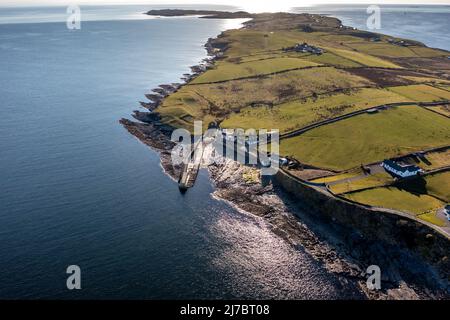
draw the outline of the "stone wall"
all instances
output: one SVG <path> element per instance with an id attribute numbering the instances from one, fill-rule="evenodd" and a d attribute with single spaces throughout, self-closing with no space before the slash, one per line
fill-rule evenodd
<path id="1" fill-rule="evenodd" d="M 442 272 L 444 276 L 450 279 L 450 239 L 440 232 L 427 225 L 408 217 L 359 205 L 329 196 L 325 192 L 303 183 L 283 170 L 279 170 L 275 178 L 275 182 L 281 185 L 287 192 L 300 199 L 313 209 L 314 214 L 319 214 L 321 219 L 330 223 L 336 223 L 345 228 L 352 229 L 348 232 L 357 232 L 367 240 L 381 241 L 389 245 L 401 246 L 419 254 L 428 262 L 434 265 Z"/>

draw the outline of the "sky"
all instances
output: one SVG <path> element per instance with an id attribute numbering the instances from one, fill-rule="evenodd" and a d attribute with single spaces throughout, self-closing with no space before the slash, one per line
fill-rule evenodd
<path id="1" fill-rule="evenodd" d="M 450 0 L 374 0 L 127 0 L 42 0 L 38 1 L 34 0 L 0 0 L 0 6 L 16 6 L 57 5 L 66 6 L 72 4 L 80 5 L 87 4 L 175 4 L 221 4 L 232 5 L 243 8 L 244 10 L 252 12 L 268 12 L 288 10 L 290 7 L 303 6 L 325 3 L 349 3 L 386 4 L 446 4 L 450 5 Z"/>

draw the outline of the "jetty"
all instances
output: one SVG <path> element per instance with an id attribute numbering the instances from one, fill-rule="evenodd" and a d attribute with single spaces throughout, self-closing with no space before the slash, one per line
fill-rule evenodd
<path id="1" fill-rule="evenodd" d="M 178 182 L 178 184 L 180 191 L 185 192 L 189 188 L 193 187 L 197 178 L 203 156 L 204 146 L 201 138 L 194 146 L 192 151 L 184 162 L 180 176 Z"/>

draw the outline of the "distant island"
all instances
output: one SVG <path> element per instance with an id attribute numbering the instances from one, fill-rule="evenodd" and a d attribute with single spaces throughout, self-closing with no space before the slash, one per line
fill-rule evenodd
<path id="1" fill-rule="evenodd" d="M 146 12 L 147 15 L 156 16 L 172 17 L 181 16 L 200 16 L 200 18 L 221 19 L 249 18 L 253 18 L 253 15 L 249 13 L 244 11 L 230 12 L 223 11 L 203 10 L 192 10 L 170 9 L 157 9 Z"/>
<path id="2" fill-rule="evenodd" d="M 368 237 L 415 250 L 448 276 L 450 268 L 449 252 L 450 226 L 449 218 L 450 182 L 450 52 L 428 47 L 419 42 L 361 30 L 342 25 L 339 19 L 319 15 L 283 13 L 250 14 L 246 12 L 233 12 L 165 9 L 147 11 L 148 15 L 169 17 L 195 15 L 204 18 L 247 18 L 243 28 L 225 31 L 205 45 L 211 58 L 192 68 L 192 73 L 184 75 L 185 84 L 176 83 L 163 85 L 146 96 L 151 101 L 140 103 L 151 112 L 136 111 L 134 116 L 139 122 L 121 119 L 123 125 L 145 143 L 160 151 L 164 168 L 176 179 L 181 170 L 170 164 L 169 153 L 174 144 L 167 139 L 174 128 L 193 129 L 193 120 L 202 120 L 205 125 L 214 123 L 221 129 L 276 128 L 280 130 L 280 149 L 283 165 L 275 180 L 287 191 L 310 202 L 311 206 L 319 208 L 326 219 L 354 228 Z M 217 194 L 244 210 L 263 216 L 275 210 L 256 199 L 263 193 L 257 168 L 235 169 L 240 175 L 231 180 L 222 180 L 220 172 L 230 169 L 231 164 L 209 168 L 218 189 Z"/>

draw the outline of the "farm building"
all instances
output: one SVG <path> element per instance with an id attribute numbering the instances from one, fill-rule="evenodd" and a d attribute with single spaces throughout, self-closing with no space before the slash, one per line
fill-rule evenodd
<path id="1" fill-rule="evenodd" d="M 384 160 L 381 165 L 385 168 L 385 170 L 395 175 L 396 176 L 404 178 L 405 177 L 409 177 L 414 176 L 423 171 L 418 166 L 412 165 L 403 165 L 396 162 L 392 160 Z"/>
<path id="2" fill-rule="evenodd" d="M 323 49 L 310 45 L 309 45 L 306 42 L 297 44 L 293 47 L 285 48 L 284 51 L 292 51 L 305 53 L 307 52 L 318 55 L 320 55 L 325 52 L 324 51 Z"/>

